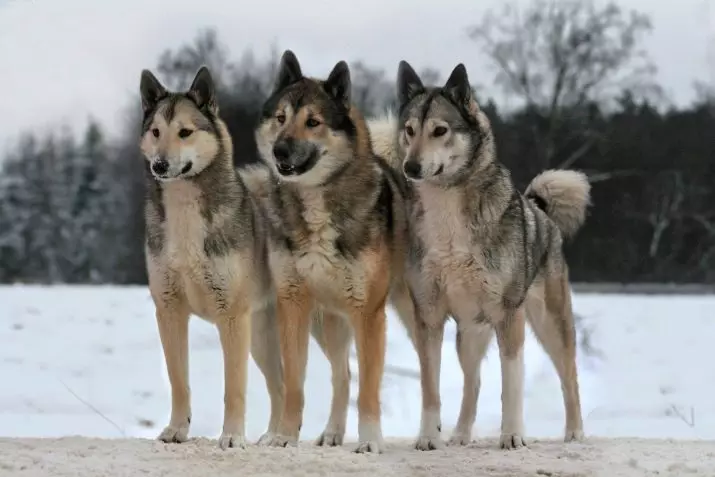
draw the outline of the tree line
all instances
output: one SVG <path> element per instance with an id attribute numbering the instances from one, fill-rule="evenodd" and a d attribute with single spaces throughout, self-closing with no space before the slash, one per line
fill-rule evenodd
<path id="1" fill-rule="evenodd" d="M 642 44 L 652 28 L 649 17 L 613 3 L 602 5 L 586 0 L 537 0 L 523 10 L 510 3 L 488 13 L 465 33 L 465 41 L 472 41 L 493 65 L 493 85 L 519 104 L 507 108 L 483 94 L 480 85 L 475 85 L 475 93 L 495 129 L 499 158 L 508 166 L 522 191 L 534 175 L 547 168 L 577 168 L 587 173 L 592 183 L 593 203 L 585 226 L 567 248 L 572 280 L 584 282 L 715 282 L 715 148 L 715 96 L 712 89 L 698 84 L 698 98 L 688 107 L 670 107 L 655 79 L 655 69 Z M 91 122 L 79 138 L 67 131 L 26 132 L 18 140 L 0 167 L 0 283 L 146 283 L 143 246 L 144 161 L 139 152 L 140 110 L 138 97 L 132 104 L 125 133 L 108 135 L 97 122 Z M 201 64 L 208 64 L 218 84 L 220 111 L 235 141 L 235 163 L 239 166 L 258 160 L 253 132 L 262 103 L 270 92 L 280 51 L 260 60 L 249 51 L 234 59 L 213 29 L 205 29 L 184 46 L 162 53 L 154 70 L 170 88 L 185 88 Z M 356 60 L 351 65 L 354 101 L 368 117 L 395 108 L 394 75 Z M 419 72 L 426 83 L 438 84 L 445 79 L 433 68 Z"/>

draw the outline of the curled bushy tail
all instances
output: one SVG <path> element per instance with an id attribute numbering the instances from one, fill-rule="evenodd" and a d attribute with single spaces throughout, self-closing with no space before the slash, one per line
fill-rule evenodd
<path id="1" fill-rule="evenodd" d="M 397 119 L 389 112 L 380 117 L 366 120 L 370 133 L 372 146 L 374 153 L 381 157 L 396 171 L 401 171 L 401 164 L 402 160 L 397 149 L 396 139 Z"/>
<path id="2" fill-rule="evenodd" d="M 556 224 L 564 237 L 573 236 L 583 224 L 585 220 L 586 209 L 590 203 L 590 186 L 587 176 L 583 173 L 571 170 L 547 170 L 536 176 L 530 183 L 525 192 L 525 197 L 534 201 L 536 205 L 546 213 Z"/>

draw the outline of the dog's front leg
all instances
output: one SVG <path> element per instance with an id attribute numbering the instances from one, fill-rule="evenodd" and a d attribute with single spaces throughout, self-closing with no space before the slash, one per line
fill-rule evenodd
<path id="1" fill-rule="evenodd" d="M 247 306 L 221 317 L 217 321 L 220 339 L 223 351 L 225 382 L 224 398 L 225 402 L 223 432 L 219 439 L 219 448 L 224 449 L 231 447 L 244 449 L 246 445 L 245 430 L 246 394 L 248 363 L 251 339 L 251 310 Z"/>
<path id="2" fill-rule="evenodd" d="M 422 412 L 419 436 L 414 445 L 415 449 L 424 451 L 438 449 L 444 447 L 441 438 L 441 410 L 440 387 L 441 351 L 443 341 L 445 314 L 436 307 L 415 304 L 415 347 L 419 358 L 422 396 Z"/>
<path id="3" fill-rule="evenodd" d="M 280 337 L 280 343 L 283 366 L 285 395 L 282 415 L 277 435 L 270 441 L 269 445 L 279 447 L 296 446 L 298 442 L 302 421 L 304 406 L 304 385 L 307 365 L 311 320 L 311 312 L 313 308 L 313 301 L 306 289 L 302 286 L 300 291 L 294 290 L 289 294 L 283 294 L 279 293 L 276 307 Z"/>
<path id="4" fill-rule="evenodd" d="M 524 435 L 523 410 L 524 396 L 524 357 L 523 353 L 525 336 L 525 317 L 523 309 L 505 310 L 498 316 L 499 312 L 493 314 L 500 355 L 502 379 L 502 417 L 500 447 L 506 449 L 512 449 L 525 446 Z"/>
<path id="5" fill-rule="evenodd" d="M 158 439 L 164 442 L 180 443 L 187 441 L 191 418 L 188 349 L 188 336 L 189 314 L 182 306 L 161 308 L 157 307 L 156 316 L 171 389 L 172 402 L 170 424 L 159 434 Z"/>
<path id="6" fill-rule="evenodd" d="M 457 423 L 449 440 L 449 445 L 467 445 L 471 440 L 473 426 L 476 418 L 477 408 L 477 402 L 479 397 L 481 384 L 481 363 L 488 350 L 488 347 L 493 335 L 493 327 L 489 324 L 475 324 L 473 320 L 459 320 L 458 329 L 456 339 L 456 347 L 459 360 L 464 376 L 463 394 L 461 407 Z"/>
<path id="7" fill-rule="evenodd" d="M 384 447 L 381 425 L 380 391 L 384 368 L 386 333 L 385 301 L 383 300 L 373 312 L 368 312 L 363 308 L 353 312 L 351 319 L 355 332 L 355 339 L 358 358 L 359 389 L 358 394 L 358 409 L 359 421 L 358 425 L 359 443 L 354 452 L 361 453 L 373 452 L 381 453 Z"/>

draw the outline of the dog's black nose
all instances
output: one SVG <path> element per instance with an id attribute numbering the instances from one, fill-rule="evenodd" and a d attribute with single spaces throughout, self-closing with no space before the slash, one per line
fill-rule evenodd
<path id="1" fill-rule="evenodd" d="M 422 170 L 421 165 L 418 161 L 414 160 L 409 160 L 404 163 L 403 168 L 405 174 L 408 178 L 417 179 L 421 178 Z"/>
<path id="2" fill-rule="evenodd" d="M 158 159 L 152 163 L 152 170 L 155 174 L 160 175 L 165 175 L 169 168 L 169 162 L 164 159 Z"/>
<path id="3" fill-rule="evenodd" d="M 282 141 L 275 142 L 273 149 L 273 153 L 275 158 L 278 162 L 286 162 L 290 157 L 291 153 L 291 149 L 288 141 Z"/>

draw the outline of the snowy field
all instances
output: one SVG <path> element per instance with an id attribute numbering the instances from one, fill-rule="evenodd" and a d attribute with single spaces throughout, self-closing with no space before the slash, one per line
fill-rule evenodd
<path id="1" fill-rule="evenodd" d="M 11 287 L 0 288 L 0 437 L 25 438 L 56 438 L 67 436 L 94 438 L 154 438 L 169 419 L 169 391 L 151 300 L 146 287 Z M 578 294 L 574 297 L 575 312 L 581 316 L 579 366 L 582 403 L 587 443 L 568 445 L 558 442 L 563 429 L 563 410 L 558 377 L 532 335 L 528 335 L 526 347 L 525 417 L 527 438 L 540 440 L 529 451 L 535 459 L 541 451 L 565 455 L 595 446 L 605 441 L 630 469 L 640 466 L 628 452 L 617 453 L 618 441 L 637 447 L 644 441 L 600 439 L 633 437 L 687 440 L 715 440 L 715 369 L 710 358 L 715 341 L 714 296 L 650 296 Z M 416 355 L 397 320 L 390 315 L 386 373 L 383 384 L 383 432 L 401 451 L 386 462 L 403 462 L 415 454 L 406 450 L 419 428 L 420 393 Z M 191 325 L 192 436 L 213 439 L 220 434 L 223 405 L 222 361 L 217 334 L 213 326 L 194 318 Z M 482 464 L 503 454 L 495 449 L 500 419 L 500 382 L 498 354 L 494 344 L 482 368 L 482 386 L 475 434 L 477 451 L 492 457 L 471 456 Z M 311 440 L 320 433 L 328 417 L 330 393 L 330 367 L 315 343 L 311 343 L 302 439 Z M 462 379 L 454 348 L 455 328 L 450 322 L 445 338 L 442 371 L 443 430 L 447 436 L 459 413 Z M 4 456 L 44 446 L 56 462 L 58 449 L 101 449 L 103 441 L 61 439 L 44 441 L 0 439 L 0 476 L 19 468 Z M 263 432 L 268 420 L 268 398 L 261 373 L 250 363 L 247 433 L 254 440 Z M 154 455 L 164 449 L 184 457 L 201 452 L 204 459 L 214 455 L 213 447 L 200 439 L 181 448 L 150 442 L 143 447 Z M 690 472 L 708 460 L 715 463 L 715 443 L 681 446 L 701 449 L 703 458 Z M 351 405 L 346 439 L 353 442 L 357 436 L 357 410 Z M 31 469 L 36 456 L 16 475 L 66 475 Z M 321 450 L 328 458 L 339 451 L 347 463 L 359 458 L 341 449 Z M 645 470 L 655 451 L 645 451 L 639 461 Z M 296 466 L 305 443 L 288 453 Z M 123 452 L 133 456 L 141 441 L 133 440 Z M 66 459 L 80 458 L 82 450 L 62 453 Z M 593 475 L 589 473 L 544 473 L 540 475 Z M 676 475 L 689 472 L 669 463 Z M 319 475 L 342 475 L 340 470 L 333 469 Z M 350 364 L 356 378 L 357 363 L 353 358 Z M 357 395 L 357 383 L 353 381 L 352 397 Z M 250 450 L 270 454 L 280 450 Z M 274 475 L 267 470 L 250 475 Z M 345 475 L 361 475 L 345 470 Z M 371 469 L 370 475 L 383 475 Z"/>

